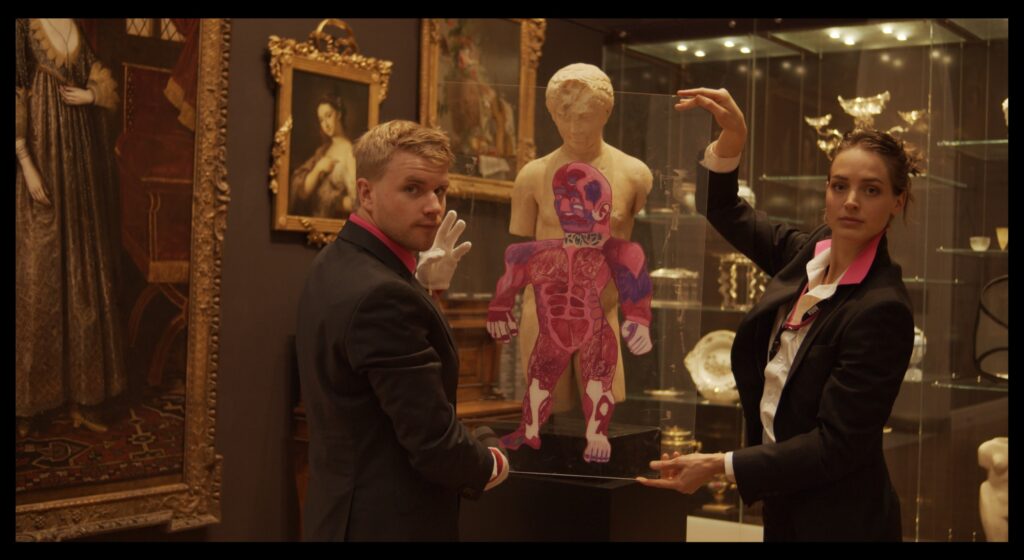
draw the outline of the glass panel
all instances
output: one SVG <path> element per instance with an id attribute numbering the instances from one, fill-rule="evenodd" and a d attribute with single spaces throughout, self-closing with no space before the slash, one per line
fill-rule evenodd
<path id="1" fill-rule="evenodd" d="M 644 315 L 631 307 L 628 292 L 643 288 L 643 274 L 638 285 L 623 273 L 621 252 L 601 251 L 599 258 L 613 270 L 603 291 L 589 292 L 592 281 L 584 269 L 554 267 L 511 291 L 515 297 L 513 311 L 520 333 L 488 355 L 485 349 L 467 359 L 494 360 L 496 373 L 482 398 L 509 401 L 508 415 L 486 423 L 502 436 L 524 427 L 524 443 L 510 454 L 513 471 L 626 480 L 648 472 L 648 463 L 664 450 L 689 449 L 696 445 L 692 433 L 697 405 L 708 403 L 699 393 L 683 362 L 700 338 L 705 311 L 722 314 L 716 290 L 705 290 L 705 221 L 697 213 L 693 194 L 698 152 L 710 141 L 710 117 L 705 114 L 679 114 L 672 109 L 674 97 L 615 91 L 613 111 L 604 130 L 605 149 L 596 164 L 612 187 L 611 222 L 612 236 L 633 241 L 644 252 L 652 298 L 648 331 L 654 347 L 642 355 L 632 355 L 619 332 L 606 331 L 622 359 L 623 373 L 608 386 L 601 384 L 602 364 L 608 364 L 609 353 L 581 350 L 593 338 L 585 307 L 597 304 L 598 294 L 619 305 L 615 323 Z M 546 251 L 546 257 L 505 265 L 506 249 L 513 243 L 533 243 L 531 238 L 509 235 L 511 208 L 508 201 L 497 201 L 468 186 L 473 180 L 458 179 L 463 193 L 447 203 L 468 223 L 464 238 L 473 241 L 474 248 L 461 262 L 446 297 L 449 308 L 500 306 L 506 292 L 498 291 L 498 281 L 509 268 L 531 275 L 547 257 L 580 259 L 593 240 L 584 232 L 566 238 L 555 209 L 554 176 L 559 164 L 551 163 L 541 169 L 528 207 L 538 214 L 534 228 L 540 239 L 563 239 L 580 247 L 568 252 L 559 241 L 549 248 L 532 244 L 530 251 Z M 561 149 L 562 139 L 546 108 L 546 89 L 535 89 L 537 158 Z M 548 392 L 552 400 L 536 410 L 550 409 L 550 415 L 539 430 L 539 449 L 532 449 L 532 428 L 522 421 L 524 413 L 532 417 L 531 404 L 543 402 Z M 652 191 L 636 214 L 629 201 L 638 204 L 633 185 L 643 183 L 643 172 L 625 172 L 631 162 L 648 167 L 653 177 Z M 611 454 L 607 463 L 586 453 L 596 454 L 603 443 L 594 435 L 603 414 L 611 419 L 607 431 Z M 555 289 L 569 287 L 564 276 L 575 269 L 570 295 L 579 290 L 580 314 L 573 311 L 575 303 Z M 492 85 L 498 98 L 514 99 L 519 90 L 510 86 Z M 548 307 L 543 329 L 535 318 L 538 299 Z M 575 364 L 564 373 L 546 363 L 570 360 Z M 573 329 L 576 314 L 583 315 L 582 330 Z M 466 84 L 445 82 L 440 87 L 455 89 Z M 547 384 L 557 379 L 559 384 L 553 390 Z M 479 347 L 486 348 L 490 338 L 480 341 Z M 477 318 L 477 334 L 484 320 Z M 524 217 L 515 218 L 522 228 Z"/>
<path id="2" fill-rule="evenodd" d="M 900 266 L 915 310 L 916 350 L 884 434 L 886 460 L 902 505 L 904 537 L 913 540 L 986 540 L 979 513 L 979 487 L 990 473 L 979 466 L 979 445 L 1008 432 L 1008 383 L 983 376 L 974 361 L 975 322 L 982 287 L 1008 270 L 1008 23 L 1006 19 L 948 20 L 872 21 L 864 25 L 827 27 L 798 31 L 755 33 L 748 37 L 723 37 L 605 48 L 605 66 L 619 87 L 661 92 L 696 86 L 726 87 L 745 113 L 750 134 L 740 170 L 760 208 L 776 220 L 809 230 L 821 224 L 825 182 L 830 163 L 827 153 L 843 132 L 858 126 L 871 126 L 900 136 L 924 158 L 926 170 L 912 184 L 913 201 L 907 219 L 894 219 L 889 236 L 889 251 Z M 741 445 L 742 417 L 730 424 L 717 407 L 698 407 L 694 428 L 706 451 L 735 449 Z M 743 314 L 706 313 L 701 331 L 735 327 Z M 706 236 L 707 271 L 718 267 L 712 256 L 729 246 L 712 230 Z M 732 519 L 755 523 L 757 510 L 740 510 Z M 988 492 L 999 491 L 1000 475 L 994 470 Z M 714 509 L 701 507 L 696 514 L 714 517 Z M 708 492 L 695 495 L 713 505 Z M 752 50 L 743 57 L 736 53 L 743 46 Z M 622 134 L 639 134 L 628 124 Z"/>

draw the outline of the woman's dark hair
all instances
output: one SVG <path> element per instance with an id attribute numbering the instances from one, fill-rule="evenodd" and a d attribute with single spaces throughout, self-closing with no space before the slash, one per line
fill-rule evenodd
<path id="1" fill-rule="evenodd" d="M 838 154 L 848 149 L 857 147 L 876 154 L 882 159 L 888 171 L 893 190 L 894 196 L 899 196 L 906 191 L 907 197 L 903 210 L 904 223 L 906 221 L 907 211 L 913 199 L 913 195 L 911 191 L 911 176 L 920 174 L 924 170 L 923 161 L 916 149 L 886 132 L 872 129 L 856 129 L 846 133 L 839 144 L 829 156 L 832 161 Z"/>
<path id="2" fill-rule="evenodd" d="M 348 135 L 345 129 L 346 106 L 343 99 L 340 95 L 329 93 L 324 93 L 319 96 L 313 108 L 317 108 L 321 105 L 325 104 L 330 106 L 337 112 L 342 134 Z"/>

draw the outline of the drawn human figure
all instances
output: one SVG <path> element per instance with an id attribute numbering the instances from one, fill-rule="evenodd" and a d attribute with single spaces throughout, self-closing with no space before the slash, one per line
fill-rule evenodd
<path id="1" fill-rule="evenodd" d="M 554 387 L 574 355 L 578 355 L 584 388 L 581 398 L 586 422 L 585 462 L 609 462 L 611 454 L 608 429 L 616 401 L 612 389 L 618 355 L 617 336 L 602 310 L 600 295 L 610 281 L 617 287 L 625 319 L 620 333 L 632 354 L 644 354 L 652 348 L 649 331 L 651 286 L 642 249 L 638 244 L 611 237 L 612 187 L 595 167 L 575 161 L 556 170 L 552 183 L 555 210 L 564 233 L 560 239 L 547 239 L 510 245 L 505 253 L 506 271 L 497 284 L 495 296 L 489 306 L 487 330 L 495 339 L 506 342 L 518 333 L 518 325 L 511 312 L 515 295 L 531 283 L 536 297 L 539 335 L 530 358 L 527 372 L 528 388 L 523 400 L 522 418 L 518 429 L 501 439 L 507 449 L 516 450 L 523 444 L 539 450 L 541 444 L 539 431 L 550 415 Z"/>
<path id="2" fill-rule="evenodd" d="M 653 183 L 653 176 L 644 162 L 605 142 L 602 134 L 614 107 L 614 92 L 610 79 L 601 69 L 593 65 L 578 63 L 562 67 L 549 80 L 545 94 L 545 103 L 562 139 L 562 145 L 551 152 L 526 164 L 516 176 L 511 199 L 510 234 L 540 240 L 562 238 L 563 233 L 552 202 L 551 183 L 556 170 L 570 162 L 584 162 L 598 169 L 610 182 L 613 194 L 610 216 L 610 236 L 628 241 L 631 237 L 636 214 L 644 208 Z M 538 334 L 538 316 L 533 292 L 524 292 L 520 326 L 519 357 L 523 364 L 527 364 Z M 600 296 L 604 316 L 614 332 L 619 326 L 619 295 L 612 284 Z M 612 392 L 617 402 L 625 399 L 625 375 L 621 354 L 618 354 Z M 564 376 L 555 391 L 558 402 L 569 402 L 572 375 Z M 574 363 L 576 375 L 580 375 L 580 364 Z"/>
<path id="3" fill-rule="evenodd" d="M 319 100 L 316 107 L 316 115 L 322 143 L 312 156 L 293 172 L 290 193 L 290 213 L 297 215 L 333 218 L 339 218 L 352 211 L 355 189 L 356 163 L 353 154 L 352 144 L 344 129 L 345 115 L 345 105 L 340 96 L 324 95 Z"/>
<path id="4" fill-rule="evenodd" d="M 114 204 L 116 194 L 112 158 L 101 109 L 114 110 L 118 105 L 117 85 L 108 69 L 99 62 L 73 19 L 20 19 L 16 21 L 16 154 L 15 222 L 16 241 L 16 378 L 15 396 L 18 434 L 29 435 L 31 418 L 67 404 L 74 426 L 103 432 L 108 428 L 88 409 L 122 393 L 126 387 L 123 334 L 115 286 L 118 253 Z"/>

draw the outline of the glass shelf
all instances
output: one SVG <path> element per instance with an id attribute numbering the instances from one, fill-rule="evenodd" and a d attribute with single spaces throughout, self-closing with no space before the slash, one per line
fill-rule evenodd
<path id="1" fill-rule="evenodd" d="M 979 258 L 990 256 L 1008 256 L 1008 250 L 991 249 L 984 251 L 976 251 L 972 249 L 954 248 L 948 248 L 940 246 L 935 250 L 939 253 L 949 254 L 961 256 L 971 256 Z"/>
<path id="2" fill-rule="evenodd" d="M 955 279 L 950 280 L 946 279 L 927 279 L 916 276 L 912 277 L 904 277 L 903 280 L 904 284 L 911 285 L 924 285 L 928 284 L 939 285 L 943 285 L 960 286 L 969 284 L 970 283 Z"/>
<path id="3" fill-rule="evenodd" d="M 680 302 L 652 300 L 651 305 L 651 309 L 682 310 L 689 310 L 706 312 L 745 313 L 750 310 L 729 309 L 725 308 Z"/>
<path id="4" fill-rule="evenodd" d="M 954 373 L 948 380 L 937 380 L 932 382 L 931 386 L 937 388 L 967 390 L 987 392 L 1008 393 L 1008 383 L 994 380 L 984 376 L 968 377 L 964 377 Z"/>
<path id="5" fill-rule="evenodd" d="M 678 220 L 679 223 L 686 222 L 706 221 L 702 215 L 694 213 L 689 213 L 657 212 L 649 213 L 645 210 L 636 215 L 636 220 L 641 222 L 656 223 L 670 223 L 674 220 Z"/>
<path id="6" fill-rule="evenodd" d="M 828 176 L 822 175 L 788 176 L 775 176 L 761 175 L 760 180 L 799 189 L 824 191 L 825 183 Z M 927 174 L 923 174 L 918 177 L 911 178 L 915 187 L 927 188 L 932 185 L 945 186 L 964 189 L 968 188 L 968 184 L 938 176 L 931 176 Z"/>
<path id="7" fill-rule="evenodd" d="M 730 403 L 725 403 L 710 401 L 704 398 L 695 390 L 684 390 L 664 389 L 662 390 L 645 390 L 643 394 L 630 394 L 627 398 L 631 400 L 654 402 L 665 402 L 682 404 L 719 406 L 729 408 L 741 408 L 740 402 Z"/>
<path id="8" fill-rule="evenodd" d="M 640 222 L 669 224 L 675 219 L 680 223 L 690 223 L 700 221 L 706 221 L 704 215 L 683 213 L 676 214 L 670 213 L 648 213 L 645 212 L 636 214 L 636 220 Z M 774 221 L 795 225 L 803 225 L 805 221 L 798 219 L 778 216 L 768 215 L 768 218 Z"/>
<path id="9" fill-rule="evenodd" d="M 1008 139 L 994 139 L 992 140 L 973 140 L 941 141 L 936 143 L 936 147 L 953 149 L 962 154 L 977 159 L 985 161 L 1008 161 Z"/>

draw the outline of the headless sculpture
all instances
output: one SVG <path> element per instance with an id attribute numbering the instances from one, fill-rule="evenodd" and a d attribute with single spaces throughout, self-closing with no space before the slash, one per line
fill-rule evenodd
<path id="1" fill-rule="evenodd" d="M 618 354 L 617 337 L 602 308 L 600 294 L 611 281 L 617 287 L 625 318 L 621 331 L 631 351 L 636 354 L 646 353 L 651 347 L 649 331 L 651 288 L 642 249 L 638 244 L 611 237 L 609 224 L 612 204 L 612 189 L 605 177 L 593 167 L 583 163 L 569 163 L 557 170 L 552 183 L 555 209 L 563 231 L 562 238 L 512 244 L 505 252 L 506 272 L 499 280 L 489 309 L 487 329 L 493 338 L 506 342 L 518 333 L 516 321 L 511 313 L 515 295 L 529 284 L 533 285 L 540 332 L 530 357 L 527 374 L 528 388 L 523 401 L 522 419 L 517 430 L 501 439 L 506 448 L 514 450 L 524 443 L 535 449 L 540 447 L 540 428 L 550 416 L 555 386 L 574 354 L 578 355 L 584 388 L 581 398 L 586 422 L 586 447 L 583 458 L 589 462 L 608 462 L 612 451 L 607 435 L 616 400 L 612 392 Z"/>

